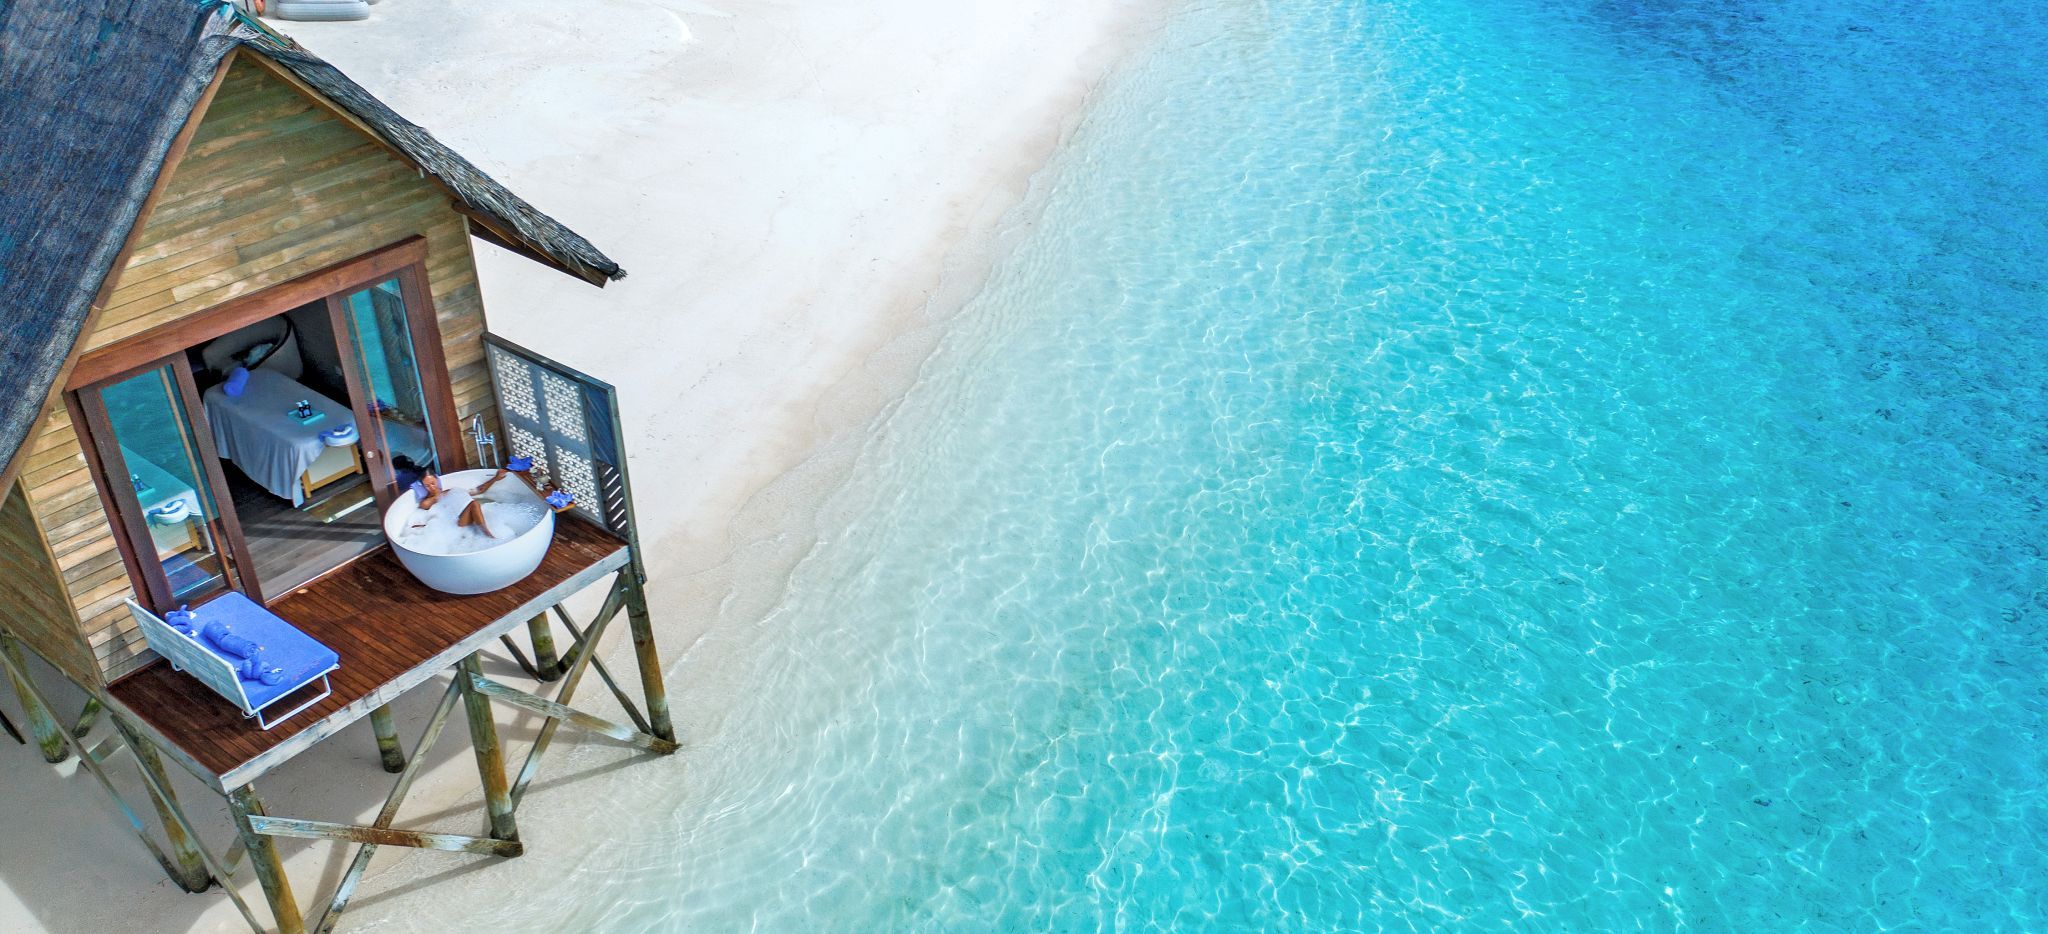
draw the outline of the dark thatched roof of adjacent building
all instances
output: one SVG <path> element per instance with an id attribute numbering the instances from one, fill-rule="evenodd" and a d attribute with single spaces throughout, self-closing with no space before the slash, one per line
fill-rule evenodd
<path id="1" fill-rule="evenodd" d="M 0 3 L 0 494 L 14 476 L 22 449 L 87 323 L 93 301 L 110 273 L 176 138 L 225 56 L 239 48 L 274 61 L 362 123 L 445 187 L 491 239 L 599 284 L 625 275 L 618 265 L 582 237 L 537 210 L 317 56 L 242 18 L 221 0 L 5 0 Z"/>

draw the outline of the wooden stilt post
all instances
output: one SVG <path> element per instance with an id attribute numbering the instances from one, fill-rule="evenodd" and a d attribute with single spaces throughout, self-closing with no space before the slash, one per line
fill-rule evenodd
<path id="1" fill-rule="evenodd" d="M 248 854 L 250 867 L 258 878 L 281 934 L 304 934 L 305 928 L 303 918 L 273 841 L 269 836 L 256 832 L 250 818 L 266 814 L 252 787 L 245 786 L 230 793 L 228 799 L 230 816 L 236 825 Z"/>
<path id="2" fill-rule="evenodd" d="M 253 931 L 262 932 L 264 927 L 234 885 L 229 882 L 233 876 L 233 867 L 239 860 L 244 843 L 240 835 L 236 838 L 229 860 L 224 863 L 212 855 L 197 838 L 196 831 L 189 817 L 182 810 L 168 784 L 161 781 L 146 770 L 140 770 L 145 782 L 168 809 L 169 816 L 180 828 L 186 839 L 193 841 L 195 848 L 216 880 L 221 880 L 223 890 Z M 91 756 L 82 756 L 82 762 L 91 762 Z"/>
<path id="3" fill-rule="evenodd" d="M 369 719 L 379 748 L 383 769 L 389 773 L 396 774 L 403 771 L 406 763 L 404 752 L 400 743 L 395 722 L 389 704 L 372 709 Z"/>
<path id="4" fill-rule="evenodd" d="M 495 839 L 513 841 L 518 839 L 514 805 L 505 771 L 502 749 L 500 745 L 488 698 L 475 690 L 470 681 L 471 676 L 481 677 L 481 667 L 477 654 L 471 654 L 461 662 L 457 678 L 462 694 L 473 746 L 482 782 L 491 835 Z"/>
<path id="5" fill-rule="evenodd" d="M 155 809 L 169 845 L 169 854 L 175 865 L 174 880 L 188 892 L 204 892 L 213 881 L 198 843 L 187 831 L 181 819 L 169 778 L 156 747 L 129 729 L 127 724 L 116 719 L 115 724 L 123 740 L 137 759 L 138 766 L 145 774 L 145 788 Z"/>
<path id="6" fill-rule="evenodd" d="M 653 735 L 675 743 L 676 737 L 667 700 L 664 676 L 645 599 L 644 584 L 629 566 L 624 572 L 626 588 L 626 608 L 647 707 L 647 716 Z"/>
<path id="7" fill-rule="evenodd" d="M 28 685 L 15 684 L 15 693 L 23 708 L 30 732 L 46 761 L 52 763 L 63 763 L 69 756 L 69 748 L 66 742 L 63 728 Z M 19 644 L 11 633 L 0 628 L 0 652 L 5 654 L 20 678 L 28 677 L 28 666 Z"/>
<path id="8" fill-rule="evenodd" d="M 559 678 L 562 671 L 547 613 L 543 611 L 528 621 L 528 631 L 534 653 L 533 664 L 538 679 L 544 682 L 550 682 Z"/>
<path id="9" fill-rule="evenodd" d="M 101 765 L 102 756 L 85 747 L 68 733 L 59 729 L 56 737 L 69 753 L 76 753 L 82 770 L 90 774 L 113 802 L 138 840 L 173 879 L 180 879 L 181 871 L 179 864 L 150 837 L 142 820 L 126 800 Z M 0 672 L 10 676 L 25 702 L 35 704 L 45 710 L 49 709 L 48 701 L 29 679 L 28 671 L 6 652 L 0 650 Z M 168 813 L 159 811 L 178 826 L 184 840 L 193 841 L 190 825 L 179 816 L 174 803 Z M 143 771 L 145 782 L 151 781 L 148 772 Z"/>

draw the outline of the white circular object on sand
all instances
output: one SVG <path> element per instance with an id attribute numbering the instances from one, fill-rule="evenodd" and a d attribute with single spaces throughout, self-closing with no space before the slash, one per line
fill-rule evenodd
<path id="1" fill-rule="evenodd" d="M 265 17 L 290 21 L 351 21 L 367 19 L 370 14 L 369 5 L 364 0 L 274 0 L 266 5 Z"/>

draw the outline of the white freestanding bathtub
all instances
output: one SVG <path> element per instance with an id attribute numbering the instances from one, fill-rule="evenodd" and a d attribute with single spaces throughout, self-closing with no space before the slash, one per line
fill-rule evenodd
<path id="1" fill-rule="evenodd" d="M 554 513 L 517 475 L 509 475 L 491 487 L 485 498 L 499 501 L 528 500 L 539 505 L 541 517 L 536 525 L 517 534 L 499 531 L 503 540 L 481 550 L 457 554 L 416 550 L 401 543 L 401 532 L 416 520 L 420 512 L 416 497 L 409 492 L 401 496 L 384 517 L 383 530 L 401 564 L 424 584 L 442 592 L 461 595 L 480 594 L 499 590 L 527 577 L 541 564 L 551 543 L 555 525 Z M 443 490 L 468 492 L 491 478 L 494 469 L 473 469 L 440 476 Z"/>

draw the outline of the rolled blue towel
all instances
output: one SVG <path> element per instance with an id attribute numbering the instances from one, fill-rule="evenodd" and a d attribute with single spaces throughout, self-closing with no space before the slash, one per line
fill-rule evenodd
<path id="1" fill-rule="evenodd" d="M 204 626 L 204 635 L 235 668 L 239 677 L 246 681 L 257 681 L 269 685 L 280 683 L 283 679 L 283 669 L 265 664 L 263 647 L 253 641 L 234 634 L 226 622 L 214 621 Z"/>
<path id="2" fill-rule="evenodd" d="M 324 444 L 331 447 L 346 446 L 360 439 L 356 428 L 353 423 L 339 425 L 328 429 L 320 433 L 321 440 Z"/>
<path id="3" fill-rule="evenodd" d="M 240 647 L 249 644 L 249 640 L 235 635 L 227 623 L 218 620 L 207 623 L 203 628 L 203 636 L 224 651 L 229 651 L 239 656 L 246 653 L 236 650 Z"/>
<path id="4" fill-rule="evenodd" d="M 240 397 L 245 391 L 250 375 L 246 367 L 237 366 L 230 371 L 223 385 L 223 392 L 230 397 Z"/>

